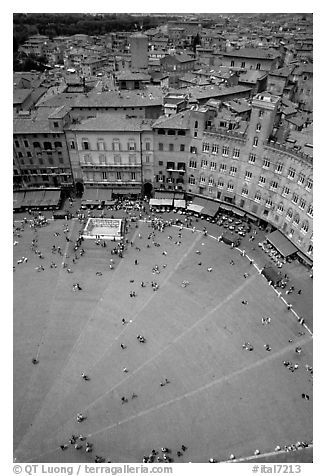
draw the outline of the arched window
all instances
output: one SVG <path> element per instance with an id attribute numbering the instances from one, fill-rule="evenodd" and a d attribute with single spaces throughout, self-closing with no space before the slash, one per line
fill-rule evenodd
<path id="1" fill-rule="evenodd" d="M 54 141 L 54 147 L 57 148 L 61 148 L 62 147 L 62 143 L 60 141 L 56 141 L 55 143 Z"/>
<path id="2" fill-rule="evenodd" d="M 305 234 L 309 231 L 309 224 L 307 220 L 303 221 L 301 228 L 301 232 Z"/>
<path id="3" fill-rule="evenodd" d="M 284 207 L 282 202 L 278 204 L 277 209 L 277 213 L 279 214 L 283 214 L 284 210 Z"/>
<path id="4" fill-rule="evenodd" d="M 255 195 L 254 200 L 256 202 L 260 202 L 261 200 L 261 194 L 258 190 Z"/>
<path id="5" fill-rule="evenodd" d="M 293 222 L 293 225 L 298 226 L 300 221 L 300 217 L 299 214 L 295 214 Z"/>
<path id="6" fill-rule="evenodd" d="M 33 147 L 36 148 L 40 148 L 40 143 L 38 142 L 33 142 Z"/>
<path id="7" fill-rule="evenodd" d="M 52 148 L 52 144 L 49 142 L 44 142 L 44 149 L 49 150 L 53 149 Z"/>
<path id="8" fill-rule="evenodd" d="M 293 216 L 293 212 L 292 208 L 289 208 L 286 215 L 286 219 L 291 220 Z"/>
<path id="9" fill-rule="evenodd" d="M 194 128 L 198 128 L 198 121 L 196 120 L 194 124 Z"/>

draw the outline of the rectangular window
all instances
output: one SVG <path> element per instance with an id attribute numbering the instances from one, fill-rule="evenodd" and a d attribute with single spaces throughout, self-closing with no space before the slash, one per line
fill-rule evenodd
<path id="1" fill-rule="evenodd" d="M 150 163 L 150 157 L 151 156 L 147 155 L 145 157 L 145 163 Z"/>
<path id="2" fill-rule="evenodd" d="M 209 152 L 210 148 L 210 144 L 207 142 L 203 142 L 202 149 L 203 152 Z"/>
<path id="3" fill-rule="evenodd" d="M 22 141 L 24 142 L 24 146 L 27 147 L 29 147 L 29 144 L 27 140 Z"/>
<path id="4" fill-rule="evenodd" d="M 69 143 L 70 149 L 74 150 L 75 148 L 75 141 L 71 140 Z"/>
<path id="5" fill-rule="evenodd" d="M 250 164 L 254 164 L 256 160 L 256 155 L 251 153 L 249 155 L 249 161 L 248 161 Z"/>
<path id="6" fill-rule="evenodd" d="M 114 164 L 116 165 L 120 165 L 121 163 L 121 156 L 119 155 L 114 155 Z"/>
<path id="7" fill-rule="evenodd" d="M 283 163 L 277 163 L 275 170 L 275 173 L 281 174 L 283 170 Z"/>
<path id="8" fill-rule="evenodd" d="M 103 141 L 99 141 L 97 144 L 97 146 L 98 150 L 103 151 L 105 150 L 105 145 Z"/>
<path id="9" fill-rule="evenodd" d="M 218 152 L 218 144 L 213 144 L 212 147 L 212 154 L 217 154 Z"/>
<path id="10" fill-rule="evenodd" d="M 121 180 L 121 172 L 116 172 L 116 176 L 117 180 Z"/>
<path id="11" fill-rule="evenodd" d="M 18 149 L 20 146 L 19 141 L 17 140 L 15 140 L 15 145 Z"/>
<path id="12" fill-rule="evenodd" d="M 88 141 L 83 141 L 82 144 L 82 149 L 85 150 L 89 150 L 89 145 Z"/>
<path id="13" fill-rule="evenodd" d="M 214 180 L 211 176 L 208 181 L 208 186 L 210 186 L 210 187 L 214 185 Z"/>
<path id="14" fill-rule="evenodd" d="M 146 151 L 150 151 L 151 149 L 151 143 L 150 142 L 146 142 L 145 145 L 145 149 Z"/>
<path id="15" fill-rule="evenodd" d="M 189 168 L 191 168 L 196 169 L 197 165 L 197 162 L 192 160 L 190 160 L 189 163 Z"/>
<path id="16" fill-rule="evenodd" d="M 185 151 L 185 144 L 180 144 L 180 151 L 183 152 Z"/>
<path id="17" fill-rule="evenodd" d="M 195 185 L 195 177 L 191 176 L 189 178 L 189 184 L 194 185 Z"/>
<path id="18" fill-rule="evenodd" d="M 200 177 L 200 182 L 201 184 L 205 184 L 206 180 L 207 179 L 203 176 Z"/>
<path id="19" fill-rule="evenodd" d="M 102 179 L 105 180 L 107 179 L 107 172 L 102 172 Z"/>
<path id="20" fill-rule="evenodd" d="M 169 150 L 171 153 L 174 149 L 174 144 L 169 144 Z"/>
<path id="21" fill-rule="evenodd" d="M 223 156 L 228 156 L 229 152 L 229 147 L 227 146 L 223 146 L 222 153 Z"/>
<path id="22" fill-rule="evenodd" d="M 260 110 L 259 113 L 259 117 L 262 117 L 264 114 L 264 110 Z"/>
<path id="23" fill-rule="evenodd" d="M 267 208 L 271 208 L 273 204 L 272 200 L 271 199 L 267 199 L 265 203 L 265 207 Z"/>
<path id="24" fill-rule="evenodd" d="M 223 173 L 225 173 L 227 168 L 225 164 L 220 164 L 220 168 L 219 171 Z"/>
<path id="25" fill-rule="evenodd" d="M 304 199 L 300 199 L 299 206 L 300 209 L 304 210 L 304 209 L 306 205 L 306 201 Z"/>
<path id="26" fill-rule="evenodd" d="M 249 196 L 248 195 L 248 189 L 247 188 L 243 188 L 241 192 L 241 195 L 245 197 Z"/>
<path id="27" fill-rule="evenodd" d="M 216 163 L 214 162 L 210 162 L 210 170 L 215 171 L 216 169 Z"/>
<path id="28" fill-rule="evenodd" d="M 240 154 L 240 149 L 236 148 L 234 148 L 233 151 L 233 158 L 239 158 Z"/>
<path id="29" fill-rule="evenodd" d="M 261 124 L 259 123 L 257 123 L 256 128 L 256 132 L 262 131 L 261 130 Z"/>
<path id="30" fill-rule="evenodd" d="M 277 208 L 277 213 L 279 214 L 283 214 L 284 210 L 283 204 L 279 204 Z"/>
<path id="31" fill-rule="evenodd" d="M 234 186 L 233 183 L 229 182 L 227 186 L 227 190 L 229 191 L 233 191 L 234 190 Z"/>
<path id="32" fill-rule="evenodd" d="M 114 141 L 113 142 L 112 147 L 113 151 L 120 151 L 120 142 L 116 140 Z"/>
<path id="33" fill-rule="evenodd" d="M 205 168 L 203 169 L 207 168 L 208 162 L 207 160 L 202 160 L 201 163 L 201 168 Z"/>
<path id="34" fill-rule="evenodd" d="M 159 150 L 162 151 L 163 151 L 163 143 L 159 143 L 158 146 L 159 146 Z"/>
<path id="35" fill-rule="evenodd" d="M 241 68 L 245 68 L 246 63 L 245 62 L 244 60 L 242 63 L 241 61 Z"/>
<path id="36" fill-rule="evenodd" d="M 258 143 L 258 137 L 254 137 L 253 142 L 253 147 L 257 147 Z"/>
<path id="37" fill-rule="evenodd" d="M 190 147 L 190 152 L 196 154 L 197 154 L 197 147 L 193 146 Z"/>
<path id="38" fill-rule="evenodd" d="M 131 180 L 134 181 L 136 180 L 136 173 L 135 172 L 131 172 Z"/>
<path id="39" fill-rule="evenodd" d="M 245 172 L 245 177 L 244 177 L 246 181 L 250 181 L 252 177 L 252 172 L 248 171 Z"/>
<path id="40" fill-rule="evenodd" d="M 223 180 L 219 179 L 218 180 L 217 187 L 221 189 L 224 187 L 224 183 Z"/>
<path id="41" fill-rule="evenodd" d="M 136 149 L 136 143 L 134 142 L 129 142 L 128 145 L 128 150 L 131 151 L 135 151 Z"/>

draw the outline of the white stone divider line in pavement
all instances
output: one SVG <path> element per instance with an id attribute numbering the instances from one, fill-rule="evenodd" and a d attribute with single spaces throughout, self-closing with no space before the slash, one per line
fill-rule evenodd
<path id="1" fill-rule="evenodd" d="M 41 407 L 34 417 L 33 423 L 35 422 L 39 414 L 46 403 L 47 399 L 51 392 L 57 381 L 63 373 L 68 365 L 79 342 L 81 338 L 85 332 L 87 327 L 94 315 L 97 306 L 94 306 L 93 311 L 91 312 L 89 317 L 76 340 L 71 350 L 68 355 L 64 364 L 61 368 L 49 389 L 44 397 L 43 402 Z M 23 436 L 21 440 L 17 445 L 16 450 L 18 450 L 23 442 L 27 437 L 30 431 L 30 428 Z M 106 291 L 109 287 L 112 279 L 113 279 L 113 274 L 111 274 L 111 280 L 109 280 L 108 284 L 104 290 L 102 291 L 102 297 Z M 55 293 L 54 292 L 51 306 L 48 308 L 51 309 L 55 298 Z M 64 268 L 60 268 L 58 273 L 61 273 Z M 137 232 L 136 228 L 132 240 Z M 98 304 L 101 302 L 102 298 L 99 298 Z M 123 260 L 120 260 L 118 265 L 123 262 Z M 49 311 L 49 315 L 51 314 Z"/>
<path id="2" fill-rule="evenodd" d="M 68 365 L 77 346 L 85 332 L 89 323 L 94 315 L 96 310 L 96 306 L 85 324 L 73 347 L 68 356 L 66 361 L 57 377 L 53 382 L 51 387 L 44 398 L 42 406 L 38 413 L 39 413 L 42 409 L 45 403 L 47 398 L 59 377 L 61 376 Z M 189 248 L 176 265 L 170 272 L 162 282 L 161 286 L 163 286 L 165 283 L 171 276 L 186 257 L 192 250 L 200 238 L 200 235 L 198 235 Z M 91 371 L 103 358 L 107 354 L 109 350 L 114 344 L 116 340 L 120 338 L 127 329 L 123 329 L 122 331 L 106 349 L 104 353 L 100 357 L 87 371 Z M 151 299 L 155 298 L 155 293 L 153 293 L 146 301 L 144 304 L 134 316 L 132 316 L 132 321 L 134 322 L 136 316 L 140 314 L 143 309 L 147 306 Z M 133 235 L 132 240 L 133 241 L 136 234 L 138 234 L 138 229 L 136 229 Z M 23 441 L 28 435 L 29 431 L 27 431 L 22 440 Z M 103 291 L 102 296 L 103 298 L 104 292 L 108 289 L 109 285 L 108 284 L 107 288 Z M 34 417 L 34 423 L 37 416 L 38 414 Z M 17 450 L 21 444 L 21 443 L 17 446 Z M 103 300 L 100 298 L 99 303 Z M 118 385 L 120 385 L 121 381 Z M 122 380 L 125 381 L 126 379 Z"/>
<path id="3" fill-rule="evenodd" d="M 311 339 L 309 336 L 300 340 L 294 344 L 289 345 L 278 351 L 256 362 L 235 371 L 227 375 L 214 380 L 211 382 L 170 400 L 149 408 L 118 422 L 114 423 L 87 435 L 87 437 L 91 437 L 105 431 L 129 422 L 137 418 L 175 403 L 185 398 L 191 397 L 216 385 L 227 382 L 232 379 L 242 374 L 258 367 L 269 361 L 279 357 L 290 350 L 292 350 L 294 346 L 301 345 L 308 343 Z"/>
<path id="4" fill-rule="evenodd" d="M 199 235 L 194 241 L 186 252 L 182 256 L 171 271 L 165 277 L 159 287 L 162 288 L 175 272 L 184 260 L 194 248 L 200 237 Z M 88 370 L 91 371 L 103 358 L 108 352 L 116 341 L 120 339 L 122 335 L 126 332 L 127 328 L 123 328 L 121 332 L 117 335 L 112 343 L 107 347 L 105 351 Z M 140 308 L 131 318 L 132 322 L 134 323 L 136 319 L 141 313 L 146 306 L 150 303 L 150 301 L 156 297 L 156 293 L 152 293 L 148 298 L 143 304 Z"/>
<path id="5" fill-rule="evenodd" d="M 86 411 L 93 406 L 99 401 L 122 384 L 128 379 L 137 373 L 143 368 L 169 349 L 169 347 L 175 344 L 179 340 L 194 329 L 200 324 L 228 302 L 254 279 L 254 275 L 252 277 L 242 283 L 237 289 L 227 296 L 224 300 L 219 302 L 214 308 L 209 311 L 201 318 L 179 335 L 171 342 L 159 352 L 146 361 L 136 369 L 128 373 L 127 377 L 122 380 L 118 383 L 109 389 L 83 409 Z"/>

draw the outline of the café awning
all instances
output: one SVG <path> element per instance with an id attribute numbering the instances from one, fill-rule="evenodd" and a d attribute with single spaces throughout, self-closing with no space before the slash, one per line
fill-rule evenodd
<path id="1" fill-rule="evenodd" d="M 192 203 L 203 207 L 203 209 L 201 213 L 211 217 L 214 217 L 217 212 L 218 211 L 220 206 L 219 202 L 218 202 L 201 197 L 199 197 L 195 196 Z"/>
<path id="2" fill-rule="evenodd" d="M 161 205 L 164 206 L 172 206 L 173 204 L 173 199 L 166 198 L 162 198 L 161 201 Z"/>
<path id="3" fill-rule="evenodd" d="M 159 199 L 151 198 L 149 201 L 149 206 L 160 206 L 161 204 L 161 199 Z"/>
<path id="4" fill-rule="evenodd" d="M 186 207 L 186 201 L 184 200 L 178 200 L 174 199 L 174 207 L 176 208 L 180 208 L 185 209 Z"/>
<path id="5" fill-rule="evenodd" d="M 279 230 L 275 230 L 275 231 L 266 236 L 266 238 L 277 250 L 285 258 L 293 254 L 298 251 L 297 249 L 290 240 L 283 235 L 282 234 Z"/>
<path id="6" fill-rule="evenodd" d="M 201 206 L 191 203 L 192 204 L 188 204 L 187 209 L 187 210 L 192 211 L 196 213 L 201 213 L 201 212 L 204 207 L 202 206 Z"/>
<path id="7" fill-rule="evenodd" d="M 233 209 L 233 213 L 238 216 L 240 217 L 244 217 L 245 216 L 245 212 L 241 211 L 242 210 Z"/>
<path id="8" fill-rule="evenodd" d="M 220 204 L 220 208 L 226 211 L 232 211 L 232 207 L 223 203 L 224 204 Z"/>

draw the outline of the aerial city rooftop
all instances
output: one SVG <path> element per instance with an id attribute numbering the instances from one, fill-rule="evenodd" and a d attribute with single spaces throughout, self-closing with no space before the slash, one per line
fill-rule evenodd
<path id="1" fill-rule="evenodd" d="M 309 15 L 288 16 L 276 14 L 262 18 L 216 16 L 215 22 L 200 15 L 164 21 L 155 28 L 139 31 L 116 31 L 102 35 L 77 34 L 70 36 L 33 35 L 18 47 L 20 57 L 31 54 L 46 61 L 45 71 L 14 72 L 14 191 L 56 187 L 68 194 L 72 189 L 81 193 L 91 188 L 103 189 L 117 197 L 122 195 L 155 197 L 156 192 L 182 192 L 185 197 L 202 196 L 229 204 L 244 211 L 266 226 L 279 228 L 298 248 L 309 263 L 313 256 L 312 233 L 312 159 L 313 151 L 312 128 L 312 90 L 313 84 L 312 21 Z"/>

